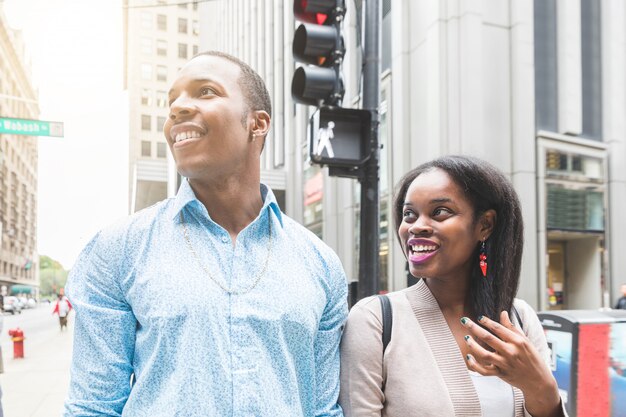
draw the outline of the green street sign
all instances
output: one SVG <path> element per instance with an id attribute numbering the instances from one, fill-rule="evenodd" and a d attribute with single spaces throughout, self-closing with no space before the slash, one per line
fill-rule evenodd
<path id="1" fill-rule="evenodd" d="M 31 136 L 39 136 L 64 137 L 64 127 L 62 122 L 53 122 L 36 120 L 9 118 L 4 118 L 0 117 L 0 134 L 9 134 Z"/>

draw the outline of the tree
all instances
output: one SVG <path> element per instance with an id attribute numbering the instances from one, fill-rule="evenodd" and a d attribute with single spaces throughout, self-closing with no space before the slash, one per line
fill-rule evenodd
<path id="1" fill-rule="evenodd" d="M 59 290 L 65 286 L 68 274 L 68 273 L 59 262 L 45 255 L 41 255 L 39 258 L 40 272 L 40 294 L 42 297 L 58 295 Z"/>

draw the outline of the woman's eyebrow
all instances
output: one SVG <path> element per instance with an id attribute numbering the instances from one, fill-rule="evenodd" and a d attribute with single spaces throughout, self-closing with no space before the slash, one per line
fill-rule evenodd
<path id="1" fill-rule="evenodd" d="M 430 200 L 429 204 L 437 204 L 448 203 L 452 203 L 454 202 L 451 198 L 445 197 L 441 197 L 439 198 L 435 198 Z M 412 203 L 407 201 L 403 203 L 403 206 L 410 206 L 414 205 Z"/>
<path id="2" fill-rule="evenodd" d="M 439 197 L 441 198 L 436 198 L 431 200 L 430 203 L 432 204 L 451 203 L 453 202 L 453 200 L 449 198 L 445 197 Z"/>

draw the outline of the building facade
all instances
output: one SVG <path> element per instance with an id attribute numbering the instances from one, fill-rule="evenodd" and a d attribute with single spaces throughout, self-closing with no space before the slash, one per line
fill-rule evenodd
<path id="1" fill-rule="evenodd" d="M 192 1 L 176 2 L 157 0 L 124 0 L 124 20 L 125 68 L 124 87 L 127 92 L 129 104 L 129 211 L 132 213 L 164 199 L 168 196 L 168 179 L 172 173 L 172 164 L 168 160 L 170 153 L 161 129 L 168 114 L 168 90 L 175 75 L 182 65 L 198 51 L 198 4 Z"/>
<path id="2" fill-rule="evenodd" d="M 39 287 L 39 264 L 37 250 L 37 202 L 38 150 L 37 138 L 33 136 L 6 134 L 0 133 L 0 286 L 9 293 L 11 288 L 36 295 Z M 31 82 L 30 70 L 24 59 L 23 43 L 19 32 L 13 31 L 8 25 L 0 3 L 0 117 L 38 120 L 39 116 L 38 94 Z"/>
<path id="3" fill-rule="evenodd" d="M 592 309 L 610 305 L 618 295 L 619 284 L 626 281 L 626 240 L 620 238 L 626 229 L 619 207 L 626 203 L 626 86 L 625 37 L 626 7 L 620 0 L 487 0 L 481 1 L 383 0 L 382 61 L 379 141 L 382 145 L 380 172 L 380 278 L 382 290 L 398 290 L 413 282 L 406 272 L 406 263 L 395 238 L 390 211 L 393 188 L 405 172 L 423 162 L 445 154 L 465 154 L 481 157 L 505 171 L 520 195 L 525 224 L 525 245 L 519 296 L 538 309 Z M 358 250 L 359 186 L 356 181 L 329 177 L 326 169 L 309 164 L 305 130 L 312 108 L 294 104 L 289 94 L 294 66 L 291 49 L 295 23 L 291 3 L 279 0 L 215 1 L 200 4 L 200 49 L 217 49 L 236 55 L 256 68 L 266 81 L 276 107 L 269 144 L 264 155 L 264 171 L 284 178 L 285 211 L 322 237 L 339 255 L 350 280 L 357 280 Z M 347 52 L 342 69 L 346 86 L 343 107 L 360 107 L 362 11 L 371 2 L 347 2 L 344 30 Z"/>

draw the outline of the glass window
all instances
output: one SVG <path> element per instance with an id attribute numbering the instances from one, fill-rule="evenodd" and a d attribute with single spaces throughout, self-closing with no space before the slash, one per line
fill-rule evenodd
<path id="1" fill-rule="evenodd" d="M 601 189 L 586 188 L 582 188 L 574 186 L 565 186 L 561 184 L 547 184 L 547 225 L 548 229 L 579 231 L 604 231 L 604 195 Z"/>
<path id="2" fill-rule="evenodd" d="M 156 70 L 157 74 L 157 81 L 167 81 L 167 68 L 166 66 L 158 65 Z"/>
<path id="3" fill-rule="evenodd" d="M 141 104 L 146 106 L 150 106 L 151 104 L 151 93 L 150 89 L 143 88 L 142 90 L 141 97 Z"/>
<path id="4" fill-rule="evenodd" d="M 157 14 L 157 29 L 162 31 L 166 31 L 167 29 L 167 17 L 168 16 L 159 14 L 158 16 Z"/>
<path id="5" fill-rule="evenodd" d="M 151 39 L 147 37 L 142 37 L 141 40 L 141 53 L 145 55 L 152 55 L 152 39 Z"/>
<path id="6" fill-rule="evenodd" d="M 188 30 L 188 24 L 187 19 L 183 18 L 179 18 L 178 21 L 178 32 L 186 34 Z"/>
<path id="7" fill-rule="evenodd" d="M 144 29 L 148 29 L 148 30 L 152 29 L 152 13 L 151 13 L 147 11 L 142 11 L 141 14 L 141 27 Z"/>
<path id="8" fill-rule="evenodd" d="M 141 144 L 141 156 L 144 157 L 150 157 L 151 155 L 151 142 L 149 141 L 142 141 Z"/>
<path id="9" fill-rule="evenodd" d="M 581 136 L 592 139 L 602 140 L 602 81 L 601 12 L 601 2 L 588 0 L 581 2 L 581 31 L 582 91 L 583 95 L 582 106 L 582 131 Z"/>
<path id="10" fill-rule="evenodd" d="M 187 9 L 187 3 L 183 2 L 179 3 L 178 2 L 178 7 L 181 9 Z"/>
<path id="11" fill-rule="evenodd" d="M 193 45 L 193 49 L 192 47 L 193 52 L 193 56 L 194 56 L 198 54 L 198 45 Z"/>
<path id="12" fill-rule="evenodd" d="M 178 57 L 183 59 L 187 59 L 188 57 L 188 45 L 183 43 L 179 43 L 178 46 Z"/>
<path id="13" fill-rule="evenodd" d="M 158 118 L 157 116 L 157 131 L 162 132 L 162 130 L 166 120 L 166 117 L 159 116 Z"/>
<path id="14" fill-rule="evenodd" d="M 320 167 L 312 165 L 304 170 L 304 222 L 305 226 L 319 237 L 322 238 L 323 224 L 323 185 L 324 183 L 323 174 Z"/>
<path id="15" fill-rule="evenodd" d="M 141 78 L 145 80 L 152 80 L 152 67 L 150 64 L 142 63 L 141 66 Z"/>
<path id="16" fill-rule="evenodd" d="M 192 31 L 193 35 L 199 35 L 199 24 L 197 20 L 193 20 L 192 23 Z"/>
<path id="17" fill-rule="evenodd" d="M 193 11 L 197 11 L 198 10 L 198 6 L 197 1 L 194 1 L 193 4 Z"/>
<path id="18" fill-rule="evenodd" d="M 597 182 L 604 179 L 604 165 L 601 158 L 573 153 L 565 152 L 549 148 L 546 152 L 546 165 L 548 177 L 557 178 L 578 179 L 582 178 L 586 181 L 593 181 Z"/>
<path id="19" fill-rule="evenodd" d="M 537 128 L 554 132 L 558 131 L 558 114 L 557 110 L 558 94 L 557 53 L 556 0 L 534 0 L 534 40 L 535 84 L 536 107 L 535 112 Z"/>
<path id="20" fill-rule="evenodd" d="M 156 51 L 158 56 L 166 56 L 167 54 L 167 42 L 164 40 L 157 40 L 157 49 Z"/>
<path id="21" fill-rule="evenodd" d="M 167 151 L 167 147 L 165 143 L 159 142 L 157 144 L 157 157 L 160 158 L 165 158 L 166 156 Z"/>
<path id="22" fill-rule="evenodd" d="M 142 130 L 147 130 L 147 131 L 151 130 L 151 116 L 149 115 L 141 115 L 141 124 Z"/>
<path id="23" fill-rule="evenodd" d="M 167 108 L 168 106 L 168 97 L 166 92 L 164 91 L 157 91 L 156 94 L 156 102 L 157 106 L 163 108 Z"/>

